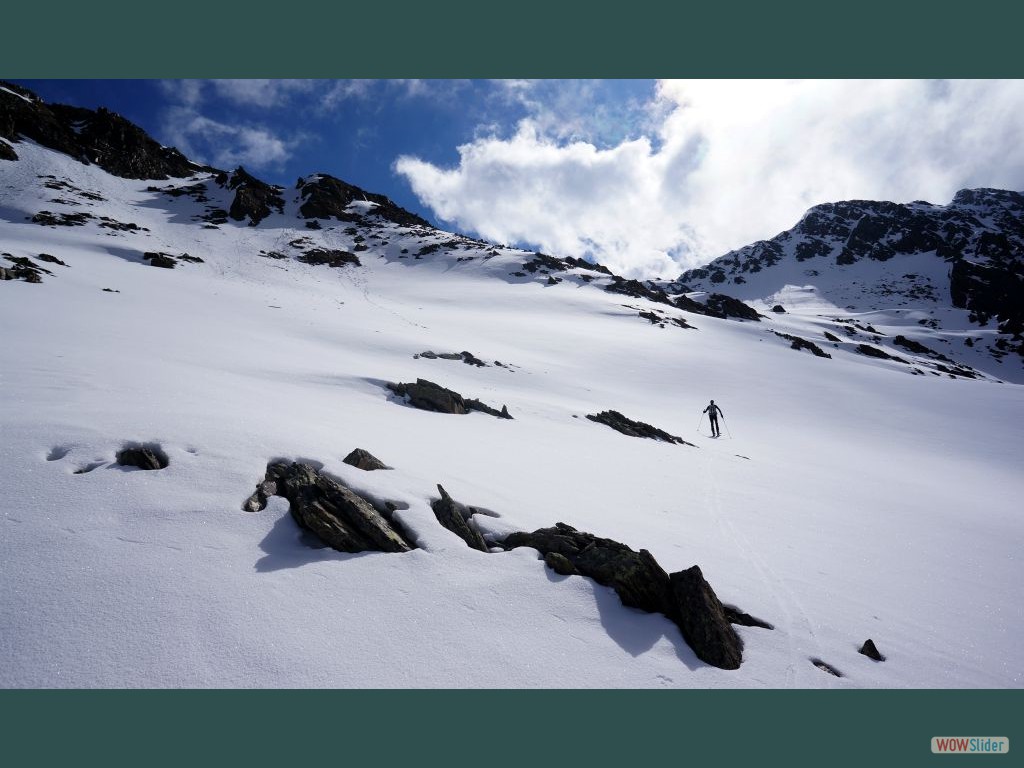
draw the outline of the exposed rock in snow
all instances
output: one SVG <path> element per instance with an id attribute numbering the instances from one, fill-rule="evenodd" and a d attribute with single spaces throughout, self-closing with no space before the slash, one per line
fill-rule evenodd
<path id="1" fill-rule="evenodd" d="M 169 458 L 159 444 L 152 443 L 146 444 L 128 444 L 116 454 L 116 462 L 122 466 L 130 466 L 145 470 L 158 470 L 166 468 L 169 464 Z"/>
<path id="2" fill-rule="evenodd" d="M 398 396 L 408 398 L 409 405 L 423 410 L 454 414 L 465 414 L 471 411 L 480 411 L 504 419 L 512 419 L 505 405 L 499 411 L 476 399 L 467 399 L 458 393 L 424 379 L 417 379 L 416 383 L 388 383 L 388 388 Z"/>
<path id="3" fill-rule="evenodd" d="M 489 552 L 488 547 L 481 534 L 472 524 L 469 519 L 473 515 L 473 510 L 453 500 L 439 483 L 437 487 L 441 498 L 432 502 L 431 506 L 438 521 L 442 526 L 459 536 L 471 548 L 484 552 Z"/>
<path id="4" fill-rule="evenodd" d="M 364 498 L 345 486 L 337 479 L 327 476 L 309 464 L 298 462 L 276 462 L 268 465 L 265 479 L 258 484 L 256 491 L 242 506 L 250 512 L 265 509 L 267 497 L 274 495 L 286 498 L 290 503 L 290 512 L 299 526 L 314 533 L 327 545 L 337 550 L 345 552 L 379 551 L 392 553 L 408 551 L 416 547 L 410 541 Z"/>
<path id="5" fill-rule="evenodd" d="M 649 424 L 629 419 L 619 412 L 612 410 L 607 410 L 595 415 L 587 415 L 587 419 L 604 424 L 628 436 L 647 438 L 672 443 L 694 446 L 680 437 L 672 435 Z"/>
<path id="6" fill-rule="evenodd" d="M 360 469 L 368 471 L 381 470 L 386 470 L 390 468 L 366 450 L 360 448 L 356 448 L 343 459 L 343 462 Z"/>

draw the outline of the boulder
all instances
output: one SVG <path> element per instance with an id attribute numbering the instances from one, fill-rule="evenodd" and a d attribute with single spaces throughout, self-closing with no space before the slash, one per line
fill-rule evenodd
<path id="1" fill-rule="evenodd" d="M 391 469 L 373 455 L 361 448 L 356 448 L 347 456 L 343 459 L 343 463 L 347 464 L 366 471 L 383 470 Z"/>
<path id="2" fill-rule="evenodd" d="M 417 379 L 414 385 L 405 383 L 388 384 L 388 388 L 397 395 L 407 397 L 409 404 L 422 410 L 461 415 L 468 412 L 463 397 L 457 393 L 427 380 Z"/>
<path id="3" fill-rule="evenodd" d="M 686 570 L 674 573 L 669 577 L 676 603 L 676 620 L 687 642 L 699 658 L 712 665 L 724 669 L 738 669 L 742 661 L 743 643 L 727 619 L 724 608 L 711 587 L 704 578 L 699 567 L 695 565 Z"/>
<path id="4" fill-rule="evenodd" d="M 868 638 L 864 643 L 858 652 L 876 661 L 884 661 L 885 657 L 879 652 L 872 639 Z"/>
<path id="5" fill-rule="evenodd" d="M 417 379 L 416 383 L 390 383 L 386 386 L 397 395 L 407 397 L 409 404 L 422 410 L 461 415 L 473 410 L 484 412 L 499 418 L 508 419 L 512 418 L 505 406 L 499 411 L 475 399 L 467 399 L 458 393 L 424 379 Z"/>
<path id="6" fill-rule="evenodd" d="M 268 465 L 265 479 L 258 484 L 255 492 L 243 505 L 243 509 L 258 511 L 265 508 L 267 497 L 272 495 L 281 496 L 289 501 L 291 514 L 300 527 L 315 534 L 328 546 L 343 552 L 379 551 L 386 552 L 406 552 L 416 547 L 364 498 L 334 478 L 330 477 L 308 464 L 300 462 L 274 462 Z"/>

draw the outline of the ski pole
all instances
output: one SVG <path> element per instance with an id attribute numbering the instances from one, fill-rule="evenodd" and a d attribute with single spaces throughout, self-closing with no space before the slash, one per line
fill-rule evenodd
<path id="1" fill-rule="evenodd" d="M 732 439 L 731 433 L 729 429 L 726 421 L 724 415 L 722 415 L 722 419 L 723 423 L 726 427 L 727 434 L 730 439 Z"/>
<path id="2" fill-rule="evenodd" d="M 704 414 L 702 413 L 700 417 L 697 429 L 698 432 L 700 429 L 700 427 L 703 421 L 703 418 Z"/>

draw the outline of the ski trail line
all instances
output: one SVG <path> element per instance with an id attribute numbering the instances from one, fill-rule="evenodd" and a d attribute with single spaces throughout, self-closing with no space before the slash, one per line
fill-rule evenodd
<path id="1" fill-rule="evenodd" d="M 822 683 L 821 679 L 811 674 L 814 668 L 810 661 L 811 656 L 821 659 L 820 647 L 811 622 L 801 603 L 792 591 L 757 552 L 748 539 L 722 511 L 719 486 L 716 471 L 717 458 L 710 451 L 705 454 L 704 462 L 705 498 L 720 529 L 737 548 L 744 559 L 754 567 L 761 581 L 769 589 L 785 622 L 774 622 L 776 632 L 782 631 L 786 637 L 790 658 L 786 672 L 786 688 L 815 687 L 814 683 Z M 814 653 L 807 653 L 793 632 L 799 627 L 816 647 Z"/>

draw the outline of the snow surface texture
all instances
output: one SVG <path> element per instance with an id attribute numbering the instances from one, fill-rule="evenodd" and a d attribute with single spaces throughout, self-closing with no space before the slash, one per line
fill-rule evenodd
<path id="1" fill-rule="evenodd" d="M 6 687 L 1018 687 L 1022 684 L 1021 519 L 1024 388 L 995 380 L 909 374 L 912 365 L 870 358 L 823 341 L 824 317 L 808 309 L 755 323 L 715 319 L 601 291 L 579 271 L 550 286 L 542 274 L 513 276 L 530 254 L 394 224 L 359 228 L 361 268 L 299 264 L 293 243 L 352 251 L 357 242 L 342 221 L 308 231 L 296 217 L 297 197 L 256 227 L 234 222 L 206 228 L 192 218 L 205 210 L 187 195 L 172 198 L 24 141 L 16 145 L 20 161 L 0 163 L 0 251 L 18 257 L 57 256 L 42 284 L 1 282 L 0 456 L 7 478 L 0 513 L 0 685 Z M 741 669 L 723 672 L 698 660 L 669 619 L 623 607 L 614 592 L 583 577 L 555 575 L 530 549 L 481 554 L 437 524 L 429 505 L 439 482 L 460 501 L 495 513 L 472 519 L 489 537 L 561 522 L 650 551 L 669 572 L 698 564 L 721 599 L 774 625 L 774 630 L 736 627 L 746 645 Z M 396 515 L 421 548 L 405 554 L 343 554 L 320 546 L 299 530 L 279 497 L 259 514 L 240 510 L 272 458 L 312 459 L 356 489 L 409 505 Z M 422 412 L 397 402 L 383 384 L 424 378 L 510 411 L 514 420 Z M 631 438 L 584 418 L 609 408 L 695 442 L 698 448 Z M 129 442 L 159 444 L 169 467 L 149 472 L 117 466 L 114 455 Z M 43 210 L 94 214 L 82 227 L 45 227 L 25 219 Z M 356 446 L 367 449 L 394 469 L 367 473 L 340 461 Z M 723 439 L 695 429 L 710 397 L 724 410 Z M 625 305 L 674 313 L 698 329 L 654 326 Z M 199 256 L 204 262 L 155 269 L 140 256 L 146 251 Z M 793 350 L 773 330 L 810 338 L 832 354 L 832 360 Z M 474 353 L 487 367 L 419 356 L 425 350 Z M 45 188 L 49 175 L 103 199 Z M 887 659 L 876 663 L 856 651 L 870 636 Z M 146 229 L 119 231 L 98 226 L 99 215 Z M 823 672 L 811 659 L 826 661 L 844 677 Z"/>

